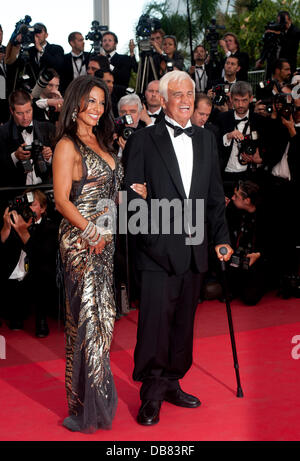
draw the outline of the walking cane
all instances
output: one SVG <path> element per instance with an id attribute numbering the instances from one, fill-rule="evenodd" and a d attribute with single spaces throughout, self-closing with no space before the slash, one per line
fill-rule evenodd
<path id="1" fill-rule="evenodd" d="M 227 284 L 226 271 L 226 265 L 225 261 L 221 261 L 221 265 L 223 280 L 223 287 L 225 295 L 226 307 L 229 327 L 231 342 L 233 354 L 234 366 L 236 375 L 237 385 L 237 397 L 243 397 L 243 392 L 241 386 L 239 371 L 239 367 L 237 355 L 235 339 L 232 319 L 231 310 L 229 299 L 228 288 Z M 221 247 L 219 251 L 222 255 L 226 255 L 228 251 L 226 247 Z"/>

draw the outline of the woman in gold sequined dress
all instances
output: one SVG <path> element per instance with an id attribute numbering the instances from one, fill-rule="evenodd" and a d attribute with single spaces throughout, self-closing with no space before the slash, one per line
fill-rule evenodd
<path id="1" fill-rule="evenodd" d="M 114 238 L 113 225 L 115 212 L 114 208 L 122 178 L 122 169 L 117 157 L 113 154 L 112 145 L 114 127 L 108 91 L 105 84 L 97 78 L 88 76 L 78 78 L 71 83 L 66 93 L 58 129 L 58 142 L 56 148 L 53 163 L 54 196 L 57 210 L 63 215 L 59 233 L 60 251 L 64 274 L 66 297 L 66 386 L 69 414 L 62 424 L 72 431 L 92 432 L 100 428 L 109 429 L 116 410 L 117 396 L 111 371 L 109 355 L 115 317 L 115 308 L 113 286 L 113 268 Z"/>

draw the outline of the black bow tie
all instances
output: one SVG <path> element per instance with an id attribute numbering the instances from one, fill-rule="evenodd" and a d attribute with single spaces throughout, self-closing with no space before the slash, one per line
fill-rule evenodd
<path id="1" fill-rule="evenodd" d="M 176 126 L 166 121 L 165 122 L 169 127 L 173 128 L 174 132 L 174 136 L 175 138 L 183 133 L 184 133 L 190 137 L 192 137 L 195 133 L 194 127 L 192 126 L 189 127 L 184 129 L 178 126 Z"/>
<path id="2" fill-rule="evenodd" d="M 82 60 L 83 56 L 84 55 L 81 55 L 77 56 L 73 56 L 73 60 L 75 61 L 79 59 Z"/>
<path id="3" fill-rule="evenodd" d="M 149 116 L 154 118 L 158 118 L 159 114 L 150 114 L 149 112 Z"/>
<path id="4" fill-rule="evenodd" d="M 237 125 L 238 124 L 241 122 L 248 121 L 248 117 L 245 117 L 241 119 L 235 119 Z"/>
<path id="5" fill-rule="evenodd" d="M 197 69 L 201 69 L 204 70 L 204 65 L 200 66 L 195 65 L 197 66 L 196 67 Z"/>
<path id="6" fill-rule="evenodd" d="M 21 134 L 24 130 L 28 132 L 27 133 L 31 134 L 33 131 L 33 127 L 32 125 L 30 126 L 25 127 L 21 126 L 16 127 Z"/>

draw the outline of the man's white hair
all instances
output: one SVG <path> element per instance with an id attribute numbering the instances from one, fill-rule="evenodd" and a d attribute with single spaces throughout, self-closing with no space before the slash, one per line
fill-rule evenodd
<path id="1" fill-rule="evenodd" d="M 195 96 L 195 83 L 193 79 L 189 76 L 189 74 L 184 71 L 177 70 L 173 70 L 175 71 L 168 72 L 160 79 L 159 88 L 159 92 L 161 96 L 166 100 L 164 101 L 168 101 L 168 89 L 169 83 L 173 82 L 174 81 L 181 82 L 185 80 L 187 80 L 191 81 L 193 86 L 194 94 Z"/>
<path id="2" fill-rule="evenodd" d="M 143 107 L 140 99 L 138 95 L 136 94 L 129 94 L 120 98 L 119 102 L 118 103 L 118 112 L 120 112 L 122 106 L 125 105 L 138 105 L 138 110 L 140 113 L 143 109 Z"/>

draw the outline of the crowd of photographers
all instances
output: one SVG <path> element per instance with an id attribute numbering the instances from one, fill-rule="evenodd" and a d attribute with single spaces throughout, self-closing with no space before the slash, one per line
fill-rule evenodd
<path id="1" fill-rule="evenodd" d="M 192 123 L 213 131 L 217 140 L 232 244 L 235 252 L 229 266 L 229 278 L 231 297 L 239 297 L 248 305 L 257 304 L 266 291 L 277 288 L 283 297 L 300 296 L 299 259 L 296 249 L 300 242 L 297 215 L 300 179 L 300 105 L 299 74 L 296 70 L 296 57 L 299 44 L 300 32 L 293 24 L 288 12 L 280 12 L 276 22 L 268 25 L 261 55 L 256 65 L 258 69 L 267 60 L 268 79 L 253 87 L 248 83 L 249 55 L 241 50 L 236 36 L 229 32 L 220 38 L 214 21 L 207 35 L 208 49 L 200 43 L 194 49 L 190 67 L 185 67 L 183 54 L 177 49 L 176 35 L 166 35 L 156 20 L 142 16 L 137 27 L 139 59 L 135 56 L 135 43 L 130 40 L 128 56 L 116 52 L 118 41 L 117 35 L 95 21 L 86 39 L 93 42 L 92 50 L 87 53 L 83 34 L 76 31 L 69 34 L 68 40 L 71 50 L 66 54 L 61 46 L 49 43 L 47 28 L 41 23 L 30 26 L 31 17 L 19 21 L 6 47 L 2 45 L 2 29 L 0 25 L 0 165 L 1 211 L 2 216 L 0 249 L 2 258 L 1 289 L 7 292 L 8 304 L 2 308 L 0 315 L 8 318 L 10 329 L 21 329 L 27 311 L 34 305 L 36 316 L 36 335 L 41 338 L 48 335 L 47 315 L 59 298 L 56 276 L 57 231 L 60 219 L 51 198 L 52 158 L 55 145 L 55 128 L 69 83 L 80 75 L 94 75 L 106 82 L 110 94 L 115 120 L 115 152 L 121 158 L 127 139 L 134 131 L 159 122 L 164 118 L 159 92 L 159 79 L 164 73 L 177 69 L 187 71 L 195 82 L 196 98 Z M 202 295 L 204 299 L 222 298 L 219 268 L 212 251 L 207 279 Z M 120 244 L 117 256 L 122 262 L 121 277 L 116 277 L 120 286 L 130 282 L 131 302 L 138 299 L 138 282 L 132 266 L 130 276 L 126 273 L 127 239 Z M 135 89 L 129 88 L 130 77 L 135 73 L 137 84 Z M 118 291 L 118 314 L 122 313 L 122 297 Z"/>

